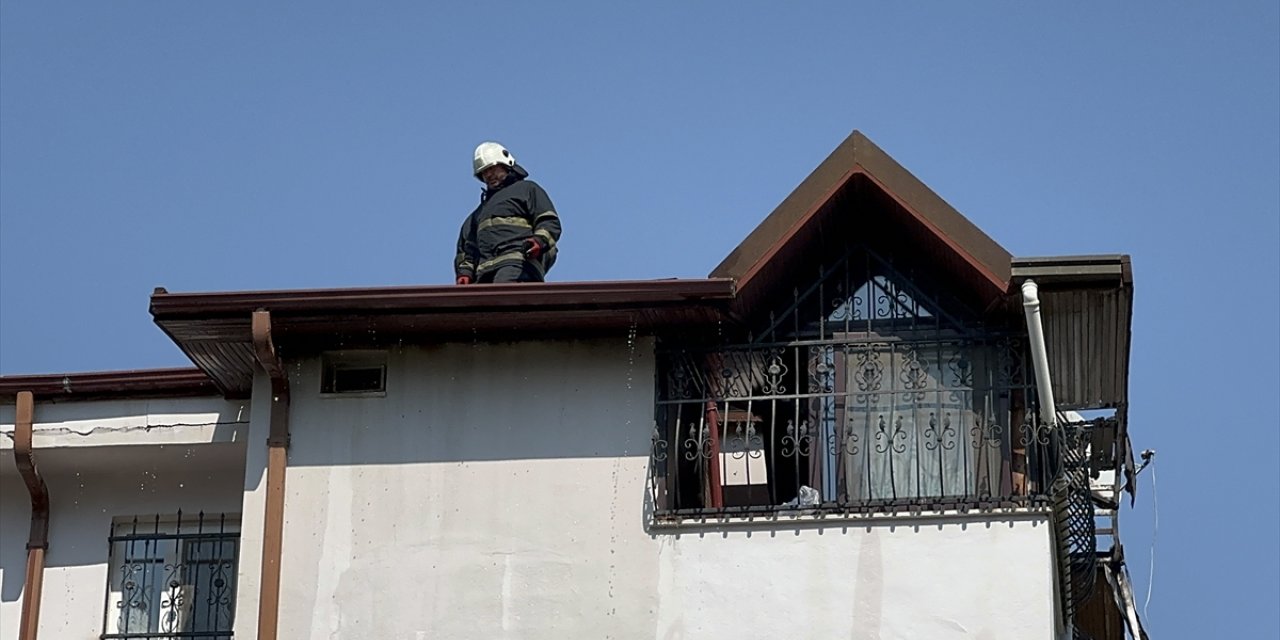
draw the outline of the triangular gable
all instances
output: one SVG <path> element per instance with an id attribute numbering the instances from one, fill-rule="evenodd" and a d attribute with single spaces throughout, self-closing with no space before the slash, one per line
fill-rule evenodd
<path id="1" fill-rule="evenodd" d="M 830 247 L 858 234 L 869 247 L 888 241 L 926 255 L 924 259 L 945 276 L 945 284 L 983 309 L 1009 291 L 1011 254 L 856 130 L 711 272 L 711 277 L 734 278 L 738 283 L 740 313 L 750 314 L 779 291 L 790 287 L 795 270 L 810 268 L 806 261 L 821 246 Z"/>

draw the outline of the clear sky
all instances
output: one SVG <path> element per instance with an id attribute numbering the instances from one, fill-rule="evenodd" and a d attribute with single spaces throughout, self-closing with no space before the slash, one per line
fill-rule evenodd
<path id="1" fill-rule="evenodd" d="M 146 306 L 152 287 L 194 291 L 447 283 L 458 225 L 477 201 L 479 185 L 470 175 L 470 151 L 486 138 L 504 142 L 552 196 L 566 227 L 553 280 L 703 277 L 854 128 L 860 129 L 1015 255 L 1131 253 L 1136 277 L 1131 399 L 1134 445 L 1156 449 L 1160 522 L 1148 623 L 1154 638 L 1280 638 L 1280 375 L 1280 4 L 1274 0 L 1227 2 L 1110 2 L 556 3 L 437 3 L 61 2 L 0 1 L 0 374 L 190 365 L 151 321 Z M 1146 472 L 1137 508 L 1124 514 L 1123 533 L 1140 601 L 1147 591 L 1155 474 Z"/>

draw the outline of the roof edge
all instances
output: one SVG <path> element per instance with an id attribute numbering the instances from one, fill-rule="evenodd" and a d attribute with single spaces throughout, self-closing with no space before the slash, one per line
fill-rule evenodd
<path id="1" fill-rule="evenodd" d="M 992 291 L 1006 291 L 1010 283 L 1010 253 L 862 133 L 856 129 L 834 150 L 776 207 L 765 218 L 709 275 L 713 278 L 735 278 L 741 288 L 746 288 L 755 275 L 765 268 L 780 244 L 784 243 L 858 173 L 865 175 L 909 213 L 937 234 L 990 282 Z"/>
<path id="2" fill-rule="evenodd" d="M 314 313 L 330 311 L 395 312 L 413 310 L 436 311 L 460 310 L 471 311 L 502 308 L 540 307 L 548 309 L 582 307 L 597 305 L 631 306 L 724 300 L 732 300 L 736 294 L 736 283 L 727 277 L 701 279 L 682 279 L 537 283 L 421 286 L 191 293 L 171 293 L 159 287 L 151 297 L 150 312 L 156 320 L 172 317 L 213 317 L 227 315 L 240 315 L 264 308 L 280 313 Z"/>
<path id="3" fill-rule="evenodd" d="M 1034 279 L 1043 284 L 1072 283 L 1105 283 L 1131 286 L 1133 281 L 1131 258 L 1128 254 L 1107 254 L 1103 255 L 1084 255 L 1011 258 L 1011 278 L 1015 281 Z"/>
<path id="4" fill-rule="evenodd" d="M 13 403 L 19 391 L 30 391 L 39 400 L 101 399 L 135 397 L 191 397 L 220 395 L 220 391 L 205 372 L 197 368 L 164 368 L 155 369 L 16 375 L 0 376 L 0 404 Z"/>

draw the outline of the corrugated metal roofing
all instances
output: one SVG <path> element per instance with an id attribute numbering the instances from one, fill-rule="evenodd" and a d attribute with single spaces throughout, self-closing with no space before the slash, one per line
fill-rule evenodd
<path id="1" fill-rule="evenodd" d="M 1039 286 L 1046 343 L 1055 399 L 1062 410 L 1120 408 L 1127 403 L 1130 339 L 1133 296 L 1131 264 L 1128 255 L 1019 258 L 1012 261 L 1012 275 L 1015 281 L 1034 279 Z"/>

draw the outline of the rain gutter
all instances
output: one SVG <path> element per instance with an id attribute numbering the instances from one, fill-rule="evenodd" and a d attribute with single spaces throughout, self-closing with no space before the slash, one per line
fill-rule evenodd
<path id="1" fill-rule="evenodd" d="M 238 317 L 247 310 L 268 308 L 275 310 L 277 316 L 325 313 L 401 313 L 413 311 L 440 312 L 487 312 L 501 309 L 523 311 L 530 309 L 618 309 L 732 300 L 735 296 L 735 281 L 728 278 L 610 281 L 502 284 L 393 287 L 193 293 L 171 293 L 159 287 L 151 297 L 151 312 L 157 321 L 189 318 Z"/>
<path id="2" fill-rule="evenodd" d="M 285 499 L 285 481 L 289 435 L 288 427 L 290 395 L 287 375 L 272 339 L 270 311 L 258 310 L 252 313 L 252 332 L 254 352 L 257 361 L 271 380 L 271 402 L 267 443 L 268 451 L 266 475 L 267 479 L 263 539 L 263 551 L 257 640 L 276 640 L 278 629 L 280 586 L 280 566 L 282 558 L 282 543 Z"/>
<path id="3" fill-rule="evenodd" d="M 36 640 L 38 628 L 41 597 L 49 530 L 49 497 L 47 487 L 36 466 L 33 451 L 33 426 L 34 400 L 31 391 L 19 391 L 16 397 L 16 412 L 14 446 L 15 463 L 27 487 L 31 500 L 31 519 L 26 570 L 20 615 L 19 640 Z"/>

